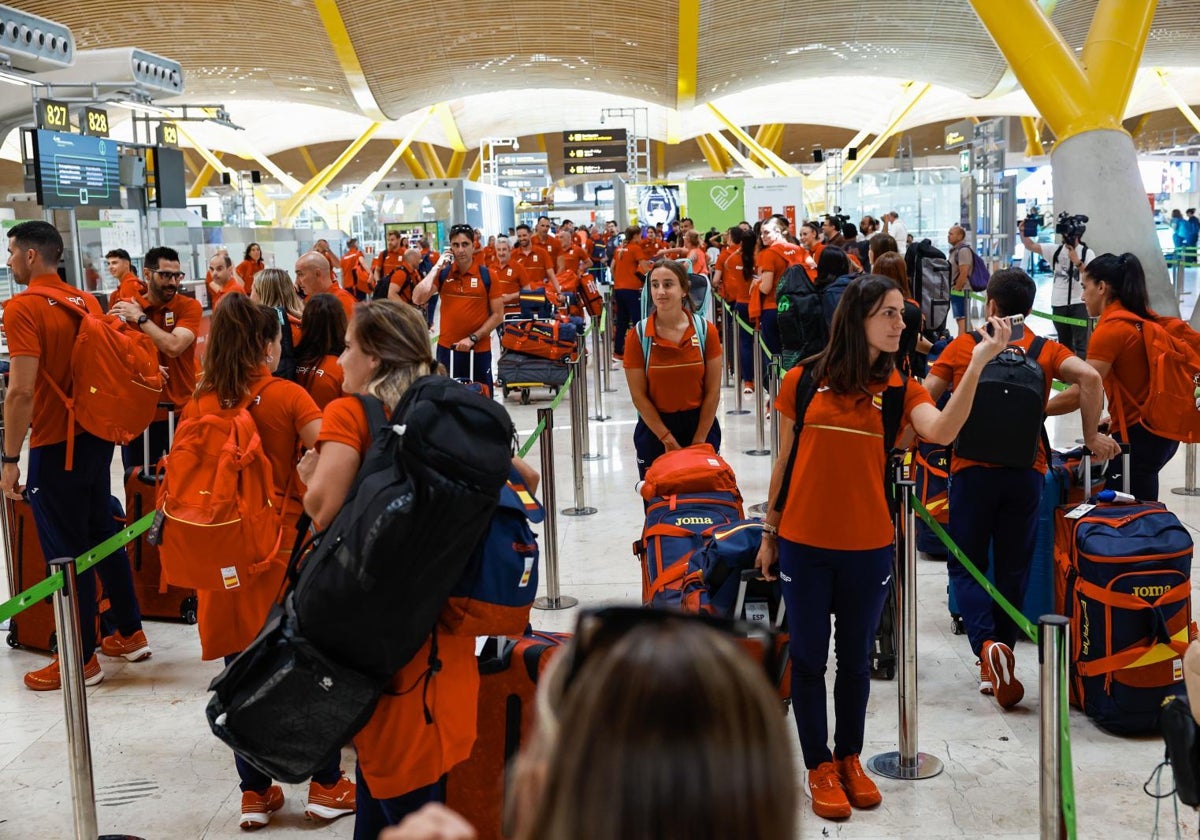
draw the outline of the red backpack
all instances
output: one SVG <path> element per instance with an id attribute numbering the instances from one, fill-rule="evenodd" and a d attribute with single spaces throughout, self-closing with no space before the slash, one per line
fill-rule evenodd
<path id="1" fill-rule="evenodd" d="M 158 493 L 158 517 L 162 524 L 159 539 L 163 576 L 170 585 L 205 590 L 235 589 L 250 576 L 267 570 L 282 541 L 282 500 L 277 510 L 272 470 L 254 420 L 248 409 L 265 389 L 278 380 L 270 376 L 257 385 L 246 400 L 229 409 L 221 409 L 217 396 L 210 393 L 195 399 L 197 412 L 180 424 L 168 455 L 160 463 L 160 473 L 166 468 Z"/>
<path id="2" fill-rule="evenodd" d="M 1180 319 L 1169 317 L 1147 320 L 1131 312 L 1118 310 L 1107 314 L 1106 318 L 1133 323 L 1143 338 L 1150 373 L 1148 394 L 1145 403 L 1140 408 L 1140 421 L 1147 430 L 1161 437 L 1186 443 L 1200 442 L 1200 410 L 1197 393 L 1200 388 L 1200 336 Z M 1113 385 L 1114 416 L 1123 418 L 1122 402 L 1133 397 L 1124 391 L 1118 380 L 1110 374 L 1109 380 Z M 1127 429 L 1121 428 L 1122 434 L 1127 438 Z"/>
<path id="3" fill-rule="evenodd" d="M 99 317 L 79 306 L 66 292 L 41 286 L 31 286 L 25 293 L 43 296 L 81 319 L 71 354 L 72 393 L 68 395 L 40 367 L 39 372 L 68 410 L 66 468 L 71 469 L 73 461 L 75 423 L 101 439 L 123 445 L 140 436 L 153 420 L 162 391 L 163 383 L 157 348 L 149 337 L 142 333 L 124 329 L 117 319 Z"/>

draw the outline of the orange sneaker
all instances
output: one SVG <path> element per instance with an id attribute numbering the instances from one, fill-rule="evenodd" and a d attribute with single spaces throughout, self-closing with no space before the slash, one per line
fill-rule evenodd
<path id="1" fill-rule="evenodd" d="M 127 637 L 118 632 L 102 639 L 100 648 L 103 654 L 110 657 L 122 657 L 131 662 L 137 662 L 149 658 L 152 654 L 143 630 L 139 629 Z"/>
<path id="2" fill-rule="evenodd" d="M 981 657 L 989 666 L 992 674 L 994 695 L 999 705 L 1005 709 L 1015 706 L 1023 699 L 1024 691 L 1023 684 L 1015 677 L 1015 657 L 1010 647 L 1003 643 L 989 641 L 984 644 Z"/>
<path id="3" fill-rule="evenodd" d="M 994 685 L 992 671 L 986 659 L 982 658 L 976 662 L 980 669 L 979 686 L 979 692 L 984 695 L 991 696 L 994 692 Z"/>
<path id="4" fill-rule="evenodd" d="M 284 795 L 282 789 L 279 785 L 271 785 L 265 792 L 261 793 L 254 791 L 244 791 L 242 795 L 240 827 L 244 830 L 256 830 L 267 825 L 271 819 L 271 814 L 281 809 L 284 803 Z"/>
<path id="5" fill-rule="evenodd" d="M 823 763 L 816 768 L 808 771 L 808 784 L 814 813 L 818 816 L 832 820 L 845 819 L 851 816 L 852 811 L 850 802 L 840 782 L 837 766 L 831 761 Z"/>
<path id="6" fill-rule="evenodd" d="M 337 782 L 327 787 L 310 780 L 308 799 L 305 810 L 306 817 L 313 819 L 318 818 L 330 820 L 346 815 L 354 813 L 356 809 L 356 784 L 344 774 Z"/>
<path id="7" fill-rule="evenodd" d="M 882 796 L 874 782 L 865 773 L 860 763 L 859 755 L 855 754 L 836 760 L 838 775 L 851 806 L 862 809 L 874 807 L 880 804 L 882 800 Z"/>
<path id="8" fill-rule="evenodd" d="M 40 669 L 27 673 L 24 677 L 25 685 L 30 689 L 36 691 L 44 691 L 61 690 L 62 684 L 58 657 L 54 656 L 48 665 Z M 94 686 L 103 681 L 104 676 L 95 653 L 84 666 L 84 682 L 86 686 Z"/>

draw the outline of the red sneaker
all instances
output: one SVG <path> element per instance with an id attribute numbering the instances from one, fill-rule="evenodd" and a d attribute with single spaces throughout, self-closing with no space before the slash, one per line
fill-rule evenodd
<path id="1" fill-rule="evenodd" d="M 54 656 L 48 665 L 40 669 L 27 673 L 24 677 L 25 685 L 30 689 L 36 691 L 45 691 L 60 690 L 62 686 L 58 657 Z M 94 686 L 103 681 L 104 676 L 97 658 L 94 653 L 85 665 L 84 672 L 84 682 L 86 686 Z"/>
<path id="2" fill-rule="evenodd" d="M 280 785 L 272 785 L 264 792 L 244 791 L 242 795 L 240 827 L 244 830 L 256 830 L 269 824 L 271 814 L 281 809 L 284 803 L 284 795 Z"/>
<path id="3" fill-rule="evenodd" d="M 129 636 L 125 636 L 119 632 L 102 639 L 100 648 L 103 654 L 110 657 L 122 657 L 131 662 L 137 662 L 148 658 L 153 654 L 143 631 L 139 629 Z"/>
<path id="4" fill-rule="evenodd" d="M 1003 643 L 989 641 L 984 644 L 982 652 L 982 660 L 986 662 L 991 669 L 994 695 L 1000 706 L 1005 709 L 1015 706 L 1023 699 L 1024 687 L 1015 675 L 1015 657 L 1010 647 Z"/>
<path id="5" fill-rule="evenodd" d="M 858 755 L 851 755 L 844 758 L 836 760 L 838 776 L 852 806 L 858 808 L 869 808 L 879 805 L 882 800 L 882 796 L 874 782 L 866 774 L 861 766 Z"/>
<path id="6" fill-rule="evenodd" d="M 833 762 L 826 762 L 808 772 L 808 784 L 814 813 L 818 816 L 832 820 L 845 819 L 851 816 L 852 811 L 850 802 L 841 784 L 837 768 Z"/>
<path id="7" fill-rule="evenodd" d="M 308 800 L 305 810 L 306 817 L 331 820 L 346 815 L 354 813 L 356 809 L 356 784 L 344 774 L 337 782 L 327 787 L 310 780 Z"/>

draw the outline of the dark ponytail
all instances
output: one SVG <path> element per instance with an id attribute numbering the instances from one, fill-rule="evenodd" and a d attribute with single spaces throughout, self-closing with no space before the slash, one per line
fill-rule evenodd
<path id="1" fill-rule="evenodd" d="M 753 233 L 743 230 L 743 236 L 741 242 L 742 266 L 742 270 L 744 281 L 748 285 L 753 281 L 755 274 L 755 267 L 756 247 L 758 243 L 757 231 Z"/>
<path id="2" fill-rule="evenodd" d="M 1118 256 L 1110 252 L 1097 256 L 1082 269 L 1094 283 L 1104 282 L 1110 287 L 1113 297 L 1127 309 L 1144 319 L 1153 319 L 1157 317 L 1156 313 L 1149 309 L 1145 273 L 1139 260 L 1134 254 L 1126 252 Z"/>

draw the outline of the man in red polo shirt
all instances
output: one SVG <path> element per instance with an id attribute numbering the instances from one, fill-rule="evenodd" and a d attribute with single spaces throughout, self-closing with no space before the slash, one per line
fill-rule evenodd
<path id="1" fill-rule="evenodd" d="M 503 319 L 502 289 L 487 269 L 474 264 L 474 240 L 472 226 L 460 224 L 450 228 L 450 255 L 443 256 L 413 291 L 413 302 L 420 307 L 437 291 L 441 301 L 441 320 L 436 356 L 451 376 L 476 382 L 485 386 L 490 394 L 493 384 L 490 346 L 491 334 Z"/>
<path id="2" fill-rule="evenodd" d="M 347 244 L 347 250 L 340 261 L 342 286 L 358 301 L 364 300 L 371 293 L 373 286 L 371 282 L 371 270 L 366 259 L 358 247 L 358 238 L 351 238 Z"/>
<path id="3" fill-rule="evenodd" d="M 328 293 L 334 295 L 344 307 L 348 320 L 352 317 L 354 307 L 357 301 L 347 292 L 333 282 L 328 263 L 320 253 L 313 251 L 302 255 L 295 264 L 296 281 L 306 296 Z"/>
<path id="4" fill-rule="evenodd" d="M 399 270 L 403 262 L 403 257 L 407 249 L 402 245 L 399 231 L 393 230 L 386 234 L 386 250 L 375 258 L 372 271 L 373 289 L 379 289 L 380 284 L 390 285 L 393 274 Z"/>
<path id="5" fill-rule="evenodd" d="M 787 236 L 790 224 L 787 217 L 777 214 L 769 217 L 761 223 L 761 241 L 763 246 L 755 260 L 756 279 L 751 283 L 751 299 L 757 295 L 759 299 L 761 332 L 763 340 L 773 355 L 780 353 L 781 344 L 777 323 L 776 284 L 790 265 L 805 263 L 810 257 L 805 249 L 788 241 Z M 764 375 L 766 375 L 766 366 L 764 362 Z M 752 303 L 751 312 L 755 308 Z"/>
<path id="6" fill-rule="evenodd" d="M 72 307 L 100 316 L 99 301 L 62 281 L 56 272 L 63 250 L 62 237 L 51 223 L 29 220 L 9 230 L 8 266 L 16 284 L 56 292 L 70 302 L 62 302 L 27 292 L 15 295 L 4 305 L 3 322 L 10 353 L 9 385 L 3 407 L 4 431 L 0 487 L 15 504 L 25 504 L 21 490 L 25 489 L 44 558 L 79 557 L 117 531 L 110 503 L 113 445 L 76 426 L 73 431 L 73 464 L 67 470 L 68 411 L 62 399 L 54 392 L 52 382 L 65 394 L 74 392 L 71 358 L 80 318 L 68 310 Z M 133 662 L 148 657 L 151 652 L 143 632 L 128 558 L 123 550 L 78 575 L 76 596 L 85 685 L 96 685 L 104 679 L 96 654 L 96 574 L 100 574 L 119 631 L 102 642 L 105 655 L 122 656 Z M 25 675 L 25 683 L 31 690 L 56 690 L 62 687 L 57 656 L 48 665 Z M 31 427 L 27 486 L 22 489 L 19 462 L 22 446 Z"/>
<path id="7" fill-rule="evenodd" d="M 177 293 L 185 274 L 180 269 L 179 254 L 172 248 L 158 247 L 148 251 L 144 259 L 143 274 L 147 284 L 147 295 L 115 303 L 110 312 L 149 336 L 158 349 L 160 365 L 166 369 L 167 375 L 161 400 L 173 403 L 177 414 L 190 401 L 197 381 L 195 356 L 196 342 L 203 316 L 202 306 L 195 299 Z M 143 464 L 145 453 L 143 441 L 137 440 L 122 448 L 122 459 L 126 469 L 137 465 L 148 471 L 170 447 L 169 417 L 164 409 L 149 427 L 150 463 Z"/>
<path id="8" fill-rule="evenodd" d="M 521 224 L 516 229 L 518 246 L 512 257 L 523 269 L 528 285 L 524 288 L 540 289 L 549 286 L 557 293 L 561 291 L 554 272 L 555 264 L 549 252 L 534 243 L 529 225 Z"/>
<path id="9" fill-rule="evenodd" d="M 145 294 L 146 288 L 145 283 L 132 271 L 131 258 L 126 249 L 118 248 L 110 251 L 106 254 L 107 269 L 110 274 L 118 283 L 117 288 L 110 294 L 109 306 L 121 299 L 128 299 L 136 295 Z"/>
<path id="10" fill-rule="evenodd" d="M 507 236 L 496 237 L 493 247 L 496 259 L 487 265 L 491 275 L 492 282 L 499 285 L 505 316 L 520 315 L 519 291 L 527 285 L 524 269 L 512 259 L 513 253 L 511 243 Z"/>
<path id="11" fill-rule="evenodd" d="M 561 244 L 556 235 L 551 232 L 551 223 L 549 218 L 545 216 L 540 216 L 537 221 L 532 243 L 537 247 L 541 248 L 549 254 L 552 265 L 556 264 L 557 259 L 561 252 Z"/>

